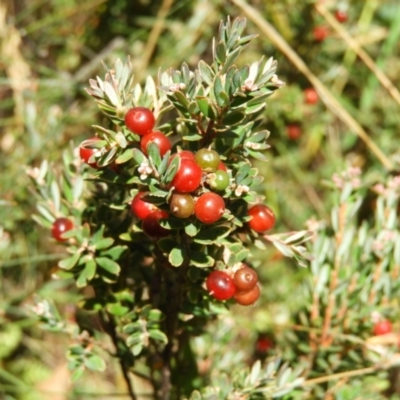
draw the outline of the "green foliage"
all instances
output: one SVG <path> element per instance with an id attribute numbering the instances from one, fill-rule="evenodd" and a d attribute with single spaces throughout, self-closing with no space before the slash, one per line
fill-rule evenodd
<path id="1" fill-rule="evenodd" d="M 176 297 L 185 302 L 177 323 L 191 338 L 176 355 L 172 398 L 229 398 L 268 398 L 274 393 L 284 399 L 330 398 L 339 399 L 369 398 L 397 400 L 398 360 L 398 192 L 395 179 L 399 157 L 395 144 L 399 123 L 398 105 L 333 26 L 325 42 L 313 40 L 312 28 L 329 23 L 312 2 L 267 2 L 257 10 L 257 19 L 269 21 L 316 76 L 325 85 L 396 167 L 389 175 L 365 145 L 341 119 L 340 113 L 321 96 L 317 105 L 304 104 L 303 90 L 311 86 L 296 66 L 286 61 L 287 53 L 273 47 L 274 39 L 262 30 L 252 14 L 245 34 L 242 18 L 222 25 L 214 41 L 208 46 L 218 22 L 228 15 L 244 15 L 239 2 L 173 2 L 164 21 L 158 2 L 136 3 L 119 0 L 112 2 L 28 2 L 24 8 L 9 9 L 0 48 L 4 69 L 0 74 L 2 89 L 0 112 L 0 165 L 3 172 L 0 182 L 0 294 L 2 350 L 0 372 L 0 392 L 9 398 L 25 400 L 43 396 L 37 382 L 44 381 L 67 356 L 77 381 L 69 391 L 68 397 L 83 399 L 127 392 L 119 383 L 116 360 L 122 360 L 141 399 L 149 388 L 136 380 L 138 375 L 156 388 L 147 394 L 161 398 L 159 383 L 166 348 L 168 312 L 176 307 Z M 217 224 L 205 227 L 193 218 L 183 221 L 173 217 L 162 221 L 172 237 L 154 240 L 142 234 L 141 224 L 129 215 L 129 202 L 139 189 L 149 190 L 146 199 L 167 211 L 172 181 L 180 162 L 169 153 L 161 158 L 152 145 L 147 156 L 138 149 L 140 138 L 126 129 L 122 119 L 127 108 L 136 105 L 153 106 L 158 119 L 157 127 L 182 148 L 193 150 L 211 144 L 228 163 L 229 186 L 218 194 L 229 200 L 228 210 Z M 331 13 L 347 5 L 348 20 L 340 26 L 360 44 L 397 88 L 399 7 L 393 2 L 329 2 L 324 3 Z M 245 261 L 256 267 L 263 288 L 261 301 L 247 309 L 210 300 L 202 284 L 211 268 L 230 268 Z M 278 217 L 276 233 L 260 236 L 246 230 L 246 205 L 260 201 L 264 195 Z M 103 140 L 92 144 L 101 150 L 92 158 L 103 168 L 96 171 L 82 165 L 71 143 L 96 136 Z M 66 246 L 54 244 L 48 232 L 54 220 L 62 215 L 71 218 L 77 228 L 68 234 Z M 39 332 L 25 310 L 35 291 L 50 302 L 35 310 L 44 328 L 60 335 Z M 372 335 L 374 323 L 383 319 L 391 319 L 395 332 L 381 337 Z M 260 334 L 273 338 L 275 348 L 253 354 Z M 150 258 L 155 250 L 168 269 L 152 271 Z M 250 384 L 252 367 L 257 371 L 259 358 L 266 359 L 259 371 L 262 386 Z M 286 388 L 292 391 L 281 397 L 277 377 L 291 375 Z M 81 96 L 88 79 L 97 75 L 88 86 L 103 114 L 98 115 L 92 96 Z M 290 123 L 300 127 L 300 136 L 293 140 L 286 129 Z M 24 39 L 21 47 L 13 41 L 11 54 L 6 44 L 20 32 Z M 180 270 L 188 265 L 186 282 L 179 292 Z M 349 182 L 349 166 L 361 168 L 361 174 Z M 118 338 L 113 349 L 104 346 L 115 331 Z M 276 62 L 264 56 L 271 53 L 279 62 L 279 77 L 275 77 Z M 287 85 L 269 98 L 284 80 Z M 285 363 L 280 376 L 277 358 Z M 148 312 L 153 310 L 158 319 L 151 321 Z M 110 66 L 104 74 L 100 61 Z M 159 28 L 157 47 L 152 43 Z M 32 183 L 39 196 L 31 194 Z M 176 240 L 185 232 L 186 241 Z M 23 172 L 28 164 L 30 178 Z"/>

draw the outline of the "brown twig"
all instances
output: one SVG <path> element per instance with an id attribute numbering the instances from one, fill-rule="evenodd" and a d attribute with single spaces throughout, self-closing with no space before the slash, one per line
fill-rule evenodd
<path id="1" fill-rule="evenodd" d="M 289 60 L 311 83 L 316 89 L 325 105 L 341 120 L 348 126 L 350 130 L 354 131 L 376 157 L 379 159 L 383 166 L 389 170 L 393 170 L 394 166 L 392 161 L 387 157 L 355 119 L 341 104 L 332 94 L 329 90 L 308 67 L 305 63 L 293 49 L 273 27 L 262 16 L 259 12 L 243 0 L 231 0 L 271 41 Z"/>
<path id="2" fill-rule="evenodd" d="M 148 65 L 153 54 L 159 38 L 164 27 L 165 20 L 168 13 L 173 4 L 173 0 L 163 0 L 162 4 L 159 10 L 157 15 L 156 20 L 150 33 L 145 47 L 144 52 L 141 57 L 141 65 L 135 78 L 138 83 L 143 77 L 143 75 L 147 69 Z"/>
<path id="3" fill-rule="evenodd" d="M 400 105 L 400 92 L 393 84 L 383 71 L 379 68 L 369 55 L 364 51 L 358 43 L 340 24 L 334 17 L 325 7 L 320 1 L 315 4 L 315 9 L 320 13 L 333 28 L 353 50 L 364 63 L 374 74 L 379 81 L 387 90 L 394 100 Z"/>

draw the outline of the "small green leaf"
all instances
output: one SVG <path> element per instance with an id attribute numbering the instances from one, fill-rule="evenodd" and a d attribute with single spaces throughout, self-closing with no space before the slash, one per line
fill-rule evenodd
<path id="1" fill-rule="evenodd" d="M 226 114 L 222 121 L 224 125 L 232 126 L 237 125 L 243 121 L 245 119 L 246 115 L 246 114 L 240 111 L 234 111 Z"/>
<path id="2" fill-rule="evenodd" d="M 148 161 L 146 157 L 144 155 L 139 149 L 135 148 L 133 148 L 132 151 L 132 156 L 137 164 L 140 165 L 143 163 Z"/>
<path id="3" fill-rule="evenodd" d="M 232 229 L 228 226 L 220 225 L 221 226 L 217 226 L 206 229 L 200 232 L 194 239 L 195 242 L 203 244 L 211 244 L 215 243 L 218 239 L 220 239 L 228 235 L 231 230 Z"/>
<path id="4" fill-rule="evenodd" d="M 155 169 L 159 169 L 158 168 L 161 163 L 160 149 L 159 148 L 157 144 L 153 142 L 150 142 L 147 146 L 148 158 L 149 160 L 151 165 L 153 165 Z"/>
<path id="5" fill-rule="evenodd" d="M 188 236 L 192 237 L 196 236 L 199 231 L 198 227 L 195 224 L 191 223 L 185 226 L 185 232 Z"/>
<path id="6" fill-rule="evenodd" d="M 172 181 L 175 176 L 177 171 L 178 171 L 180 164 L 180 157 L 173 157 L 173 158 L 168 167 L 164 175 L 161 180 L 162 180 L 163 183 L 167 185 Z"/>
<path id="7" fill-rule="evenodd" d="M 128 307 L 124 306 L 119 303 L 108 303 L 107 306 L 107 311 L 116 316 L 119 317 L 123 316 L 128 313 L 130 309 Z"/>
<path id="8" fill-rule="evenodd" d="M 161 238 L 163 239 L 159 239 L 157 243 L 162 252 L 166 253 L 170 253 L 173 248 L 175 247 L 176 243 L 176 241 L 170 238 Z"/>
<path id="9" fill-rule="evenodd" d="M 81 254 L 80 253 L 76 253 L 70 257 L 67 258 L 60 261 L 59 260 L 58 266 L 63 269 L 65 270 L 69 270 L 73 268 L 76 265 L 80 258 Z"/>
<path id="10" fill-rule="evenodd" d="M 96 371 L 105 371 L 106 368 L 106 364 L 104 360 L 99 356 L 97 355 L 91 354 L 86 358 L 85 359 L 84 364 L 89 370 Z"/>
<path id="11" fill-rule="evenodd" d="M 211 86 L 214 79 L 214 73 L 212 69 L 205 61 L 201 60 L 200 60 L 198 64 L 198 66 L 201 78 L 210 86 Z"/>
<path id="12" fill-rule="evenodd" d="M 182 247 L 176 247 L 170 251 L 169 256 L 168 258 L 172 266 L 179 267 L 183 263 L 185 256 L 185 249 Z"/>
<path id="13" fill-rule="evenodd" d="M 155 322 L 159 322 L 164 319 L 164 315 L 163 314 L 160 310 L 156 309 L 152 309 L 149 313 L 148 319 L 151 321 Z"/>
<path id="14" fill-rule="evenodd" d="M 93 258 L 89 258 L 86 262 L 85 267 L 85 271 L 88 282 L 89 281 L 93 279 L 95 275 L 97 266 L 95 261 Z"/>
<path id="15" fill-rule="evenodd" d="M 215 119 L 216 117 L 216 113 L 212 105 L 211 100 L 206 97 L 202 97 L 198 96 L 195 100 L 202 114 L 206 117 L 211 119 Z"/>
<path id="16" fill-rule="evenodd" d="M 94 243 L 96 250 L 101 250 L 109 248 L 114 242 L 114 239 L 110 238 L 104 238 Z"/>
<path id="17" fill-rule="evenodd" d="M 119 156 L 118 156 L 115 162 L 117 163 L 115 164 L 122 164 L 128 161 L 133 158 L 133 156 L 132 149 L 127 149 Z"/>
<path id="18" fill-rule="evenodd" d="M 102 268 L 108 272 L 114 275 L 118 275 L 120 272 L 120 266 L 114 261 L 108 258 L 104 257 L 98 257 L 95 259 L 97 264 Z"/>
<path id="19" fill-rule="evenodd" d="M 195 251 L 190 253 L 190 265 L 192 265 L 198 267 L 210 267 L 214 265 L 215 261 L 213 258 L 203 252 L 199 252 Z"/>
<path id="20" fill-rule="evenodd" d="M 150 329 L 149 332 L 149 336 L 154 340 L 160 342 L 164 344 L 168 343 L 168 339 L 166 335 L 161 331 L 160 330 Z"/>
<path id="21" fill-rule="evenodd" d="M 124 252 L 126 251 L 127 247 L 122 245 L 118 245 L 111 248 L 101 252 L 101 255 L 107 257 L 111 258 L 113 260 L 119 260 L 119 259 L 123 253 Z M 132 240 L 131 236 L 128 234 L 126 235 L 129 235 L 129 239 L 127 240 Z"/>

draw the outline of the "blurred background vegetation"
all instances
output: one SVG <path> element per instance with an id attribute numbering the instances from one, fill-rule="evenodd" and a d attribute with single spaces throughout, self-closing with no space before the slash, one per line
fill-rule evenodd
<path id="1" fill-rule="evenodd" d="M 83 91 L 88 79 L 103 74 L 102 62 L 110 65 L 117 59 L 131 57 L 138 82 L 142 82 L 148 74 L 156 78 L 159 68 L 177 67 L 184 61 L 194 68 L 201 58 L 210 60 L 210 43 L 221 19 L 227 16 L 248 16 L 249 22 L 248 33 L 259 33 L 259 37 L 239 61 L 245 64 L 271 55 L 279 60 L 278 75 L 287 85 L 270 98 L 265 116 L 265 125 L 271 131 L 268 163 L 256 163 L 266 181 L 261 190 L 278 216 L 277 232 L 306 229 L 307 221 L 329 217 L 332 200 L 322 182 L 349 165 L 362 168 L 364 174 L 384 174 L 398 149 L 400 119 L 398 87 L 400 87 L 400 5 L 398 0 L 326 0 L 324 4 L 329 13 L 320 12 L 314 1 L 283 0 L 279 1 L 249 0 L 258 13 L 247 15 L 240 1 L 196 0 L 51 0 L 5 0 L 0 5 L 0 331 L 0 397 L 6 399 L 112 399 L 125 392 L 125 385 L 112 361 L 105 376 L 87 375 L 77 383 L 71 383 L 65 360 L 68 338 L 41 332 L 29 311 L 36 293 L 54 300 L 65 317 L 80 321 L 75 308 L 81 294 L 68 282 L 52 280 L 51 275 L 63 250 L 50 239 L 49 232 L 39 227 L 31 218 L 35 208 L 26 173 L 26 166 L 38 166 L 45 157 L 57 164 L 64 149 L 92 136 L 94 132 L 91 128 L 101 117 L 96 106 Z M 259 336 L 266 337 L 273 331 L 275 337 L 285 329 L 290 314 L 302 301 L 299 285 L 306 272 L 273 251 L 253 253 L 264 287 L 261 301 L 249 311 L 234 307 L 231 315 L 210 329 L 210 335 L 219 338 L 220 347 L 214 350 L 217 359 L 226 342 L 241 360 L 250 360 L 255 356 L 266 356 L 266 349 L 257 346 Z M 316 79 L 320 94 L 314 104 L 305 98 L 305 90 L 311 87 L 310 74 Z M 256 18 L 273 25 L 277 32 L 263 31 Z M 346 13 L 346 21 L 330 20 L 337 11 Z M 196 343 L 200 357 L 207 338 Z M 373 69 L 360 54 L 361 50 L 371 57 Z M 283 38 L 288 46 L 276 46 L 276 39 Z M 347 114 L 357 125 L 354 130 L 349 126 Z M 331 104 L 331 95 L 336 99 L 340 107 Z M 304 73 L 298 60 L 304 63 L 308 72 Z M 381 158 L 371 147 L 380 149 Z M 369 140 L 362 140 L 363 131 Z M 238 326 L 234 331 L 225 327 Z"/>

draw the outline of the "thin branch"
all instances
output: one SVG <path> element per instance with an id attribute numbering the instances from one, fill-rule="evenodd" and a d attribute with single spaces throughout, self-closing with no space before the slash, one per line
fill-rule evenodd
<path id="1" fill-rule="evenodd" d="M 106 321 L 102 312 L 99 312 L 99 316 L 103 327 L 107 333 L 110 337 L 115 347 L 117 353 L 119 348 L 119 339 L 117 335 L 116 326 L 114 319 L 111 315 L 107 314 L 108 319 Z M 117 356 L 119 361 L 123 376 L 127 386 L 130 398 L 133 400 L 137 400 L 137 397 L 134 391 L 133 386 L 131 380 L 129 376 L 129 369 L 125 364 L 124 360 L 117 354 Z"/>
<path id="2" fill-rule="evenodd" d="M 317 90 L 322 100 L 329 109 L 353 131 L 354 131 L 370 150 L 380 161 L 384 167 L 390 170 L 394 169 L 393 163 L 382 151 L 369 136 L 366 132 L 347 110 L 341 104 L 332 94 L 328 88 L 313 73 L 299 56 L 282 37 L 261 15 L 259 11 L 249 5 L 243 0 L 231 0 L 235 5 L 241 9 L 241 10 L 289 60 L 311 83 Z"/>
<path id="3" fill-rule="evenodd" d="M 137 77 L 134 78 L 138 83 L 143 77 L 143 75 L 147 68 L 153 54 L 159 38 L 161 34 L 164 27 L 165 20 L 168 13 L 173 4 L 173 0 L 164 0 L 159 10 L 154 24 L 152 30 L 149 35 L 144 51 L 143 55 L 141 57 L 141 65 L 138 69 Z"/>
<path id="4" fill-rule="evenodd" d="M 375 75 L 379 82 L 384 86 L 395 101 L 400 105 L 400 92 L 393 84 L 383 71 L 379 68 L 369 55 L 364 51 L 355 39 L 351 36 L 347 32 L 325 7 L 321 2 L 317 2 L 315 5 L 316 10 L 318 11 L 343 39 L 349 47 L 351 47 L 358 56 L 365 64 Z"/>

